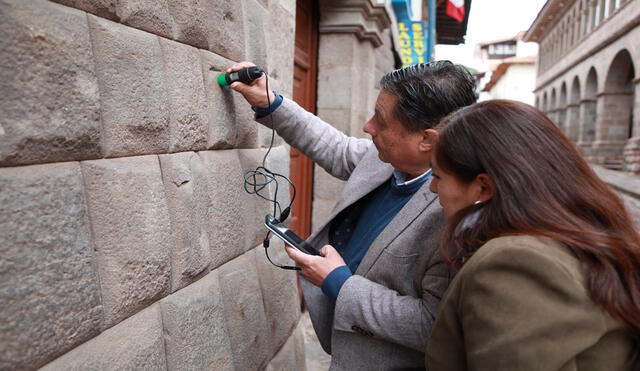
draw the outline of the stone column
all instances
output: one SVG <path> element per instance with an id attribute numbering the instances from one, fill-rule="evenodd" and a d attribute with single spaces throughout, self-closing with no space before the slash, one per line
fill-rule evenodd
<path id="1" fill-rule="evenodd" d="M 585 157 L 590 158 L 592 154 L 591 152 L 593 142 L 595 138 L 596 106 L 596 99 L 584 99 L 580 101 L 579 110 L 580 110 L 579 125 L 579 137 L 577 145 Z"/>
<path id="2" fill-rule="evenodd" d="M 561 127 L 559 123 L 558 116 L 558 109 L 554 108 L 552 109 L 550 109 L 547 113 L 547 115 L 553 123 L 560 127 Z"/>
<path id="3" fill-rule="evenodd" d="M 627 142 L 624 148 L 624 170 L 633 172 L 640 175 L 640 78 L 634 79 L 635 87 L 635 91 L 632 112 L 632 124 L 631 137 Z"/>
<path id="4" fill-rule="evenodd" d="M 594 143 L 594 161 L 599 164 L 604 164 L 612 168 L 621 168 L 622 162 L 623 148 L 629 136 L 629 115 L 633 97 L 632 93 L 621 92 L 619 93 L 602 93 L 598 94 L 597 99 L 596 140 Z"/>
<path id="5" fill-rule="evenodd" d="M 558 108 L 556 114 L 557 124 L 565 135 L 569 136 L 569 132 L 567 122 L 567 106 L 563 106 L 563 107 Z"/>
<path id="6" fill-rule="evenodd" d="M 370 0 L 329 0 L 320 2 L 319 43 L 318 60 L 317 115 L 350 136 L 367 137 L 362 128 L 372 113 L 378 93 L 377 85 L 381 74 L 392 70 L 394 66 L 391 44 L 391 20 L 383 5 L 376 5 Z M 322 168 L 316 166 L 314 180 L 313 229 L 325 221 L 342 189 L 343 183 L 325 172 Z"/>
<path id="7" fill-rule="evenodd" d="M 566 113 L 566 130 L 565 132 L 570 139 L 575 143 L 579 141 L 580 117 L 580 105 L 577 103 L 571 103 L 567 106 Z"/>

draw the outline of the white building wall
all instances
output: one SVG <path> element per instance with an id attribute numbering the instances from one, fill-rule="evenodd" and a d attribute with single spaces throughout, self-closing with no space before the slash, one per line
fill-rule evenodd
<path id="1" fill-rule="evenodd" d="M 508 99 L 522 101 L 533 106 L 535 97 L 533 91 L 535 87 L 535 75 L 536 73 L 534 64 L 522 64 L 520 65 L 511 65 L 503 76 L 489 92 L 489 99 Z"/>

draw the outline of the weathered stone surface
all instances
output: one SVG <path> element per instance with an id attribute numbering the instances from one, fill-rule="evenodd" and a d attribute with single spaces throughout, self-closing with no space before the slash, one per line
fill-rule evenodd
<path id="1" fill-rule="evenodd" d="M 256 265 L 258 270 L 263 298 L 269 298 L 264 302 L 269 334 L 270 357 L 277 352 L 290 335 L 300 316 L 300 304 L 297 285 L 297 277 L 295 271 L 284 270 L 274 266 L 267 260 L 263 246 L 258 246 L 255 250 Z M 285 251 L 283 242 L 276 237 L 272 237 L 268 251 L 271 260 L 282 265 L 296 265 L 293 261 L 289 259 Z"/>
<path id="2" fill-rule="evenodd" d="M 293 18 L 295 19 L 296 9 L 296 1 L 294 0 L 279 0 L 278 2 L 286 11 L 290 13 Z"/>
<path id="3" fill-rule="evenodd" d="M 225 316 L 217 271 L 213 271 L 195 283 L 179 291 L 164 299 L 161 303 L 163 318 L 165 344 L 168 370 L 233 370 L 233 362 L 230 344 L 225 323 Z"/>
<path id="4" fill-rule="evenodd" d="M 159 305 L 155 304 L 114 327 L 107 330 L 95 338 L 48 364 L 40 370 L 46 371 L 63 370 L 75 371 L 94 370 L 167 370 L 162 334 L 162 325 Z"/>
<path id="5" fill-rule="evenodd" d="M 220 150 L 199 152 L 204 164 L 204 172 L 209 193 L 207 204 L 208 217 L 206 221 L 209 240 L 211 259 L 211 268 L 216 268 L 251 248 L 245 245 L 247 229 L 245 221 L 245 211 L 247 207 L 248 197 L 243 188 L 243 174 L 237 150 Z"/>
<path id="6" fill-rule="evenodd" d="M 208 142 L 207 149 L 215 149 L 232 148 L 236 145 L 238 136 L 238 130 L 236 124 L 236 98 L 234 98 L 235 93 L 227 87 L 220 87 L 216 81 L 217 77 L 233 64 L 233 62 L 209 52 L 200 50 L 202 73 L 204 77 L 204 86 L 206 94 L 207 104 Z"/>
<path id="7" fill-rule="evenodd" d="M 266 365 L 268 358 L 269 341 L 266 316 L 265 315 L 258 273 L 255 263 L 255 251 L 250 251 L 219 267 L 220 281 L 223 297 L 224 309 L 227 327 L 232 350 L 234 366 L 235 370 L 256 370 L 261 369 Z"/>
<path id="8" fill-rule="evenodd" d="M 0 268 L 0 369 L 16 369 L 35 368 L 99 333 L 102 317 L 102 310 L 97 279 L 92 263 L 90 235 L 82 187 L 82 179 L 77 162 L 0 169 Z"/>
<path id="9" fill-rule="evenodd" d="M 109 19 L 118 22 L 119 18 L 116 10 L 119 0 L 51 0 L 77 9 L 83 10 L 87 12 L 98 16 L 99 17 Z"/>
<path id="10" fill-rule="evenodd" d="M 45 1 L 2 0 L 0 7 L 0 66 L 0 125 L 0 166 L 100 158 L 100 119 L 98 86 L 95 73 L 85 13 Z"/>
<path id="11" fill-rule="evenodd" d="M 267 230 L 264 226 L 265 215 L 270 214 L 274 216 L 273 203 L 261 198 L 257 194 L 245 195 L 246 201 L 243 213 L 245 228 L 245 247 L 253 247 L 262 243 L 266 235 Z M 273 172 L 287 176 L 288 174 L 288 151 L 284 151 L 282 147 L 274 147 L 267 158 L 266 167 Z M 262 166 L 262 161 L 266 153 L 266 149 L 244 149 L 239 151 L 239 155 L 242 168 L 244 174 L 250 171 L 255 171 L 257 167 Z M 279 186 L 277 199 L 281 206 L 275 211 L 275 216 L 278 217 L 281 211 L 288 206 L 289 200 L 289 185 L 285 179 L 278 177 Z M 274 199 L 275 191 L 275 182 L 271 181 L 266 188 L 260 190 L 259 194 L 269 199 Z M 253 178 L 249 180 L 256 183 L 256 187 L 248 187 L 252 192 L 259 189 L 258 185 L 266 183 L 269 180 L 260 175 L 256 175 L 255 181 Z M 263 169 L 262 173 L 267 174 Z"/>
<path id="12" fill-rule="evenodd" d="M 102 120 L 104 128 L 103 139 L 103 151 L 107 157 L 127 156 L 131 155 L 168 152 L 169 148 L 169 110 L 162 60 L 158 38 L 150 34 L 89 15 L 89 25 L 96 62 L 96 71 L 99 83 Z"/>
<path id="13" fill-rule="evenodd" d="M 240 1 L 216 0 L 207 0 L 207 10 L 208 50 L 232 60 L 239 61 L 245 60 L 245 40 L 243 7 Z"/>
<path id="14" fill-rule="evenodd" d="M 234 93 L 233 97 L 235 105 L 235 121 L 238 135 L 236 145 L 237 148 L 255 148 L 260 147 L 261 143 L 259 126 L 263 126 L 254 121 L 254 114 L 249 103 L 238 93 Z"/>
<path id="15" fill-rule="evenodd" d="M 171 17 L 168 3 L 172 1 L 168 0 L 118 0 L 118 5 L 116 9 L 117 15 L 122 23 L 135 28 L 168 38 L 171 38 L 173 34 L 172 29 L 172 25 L 173 21 Z"/>
<path id="16" fill-rule="evenodd" d="M 168 294 L 170 285 L 170 264 L 168 255 L 170 239 L 170 225 L 167 205 L 157 155 L 81 162 L 87 193 L 87 198 L 102 291 L 106 327 L 112 326 Z"/>
<path id="17" fill-rule="evenodd" d="M 265 166 L 273 172 L 289 177 L 290 156 L 289 158 L 290 148 L 287 144 L 275 147 L 273 147 L 267 157 Z M 277 201 L 281 204 L 283 209 L 290 204 L 290 192 L 288 182 L 280 180 L 277 196 L 275 193 L 275 184 L 271 185 L 270 190 L 272 197 L 276 195 Z M 262 150 L 266 152 L 267 148 Z"/>
<path id="18" fill-rule="evenodd" d="M 266 367 L 266 371 L 283 371 L 287 370 L 296 371 L 302 371 L 306 370 L 304 339 L 302 323 L 300 321 L 298 325 L 286 342 Z"/>
<path id="19" fill-rule="evenodd" d="M 184 0 L 179 2 L 175 1 L 168 1 L 169 7 L 174 24 L 174 30 L 173 39 L 202 49 L 208 49 L 207 22 L 207 15 L 211 7 L 209 0 Z"/>
<path id="20" fill-rule="evenodd" d="M 162 52 L 166 77 L 167 88 L 170 106 L 169 113 L 170 151 L 175 152 L 193 150 L 205 150 L 207 145 L 207 123 L 206 119 L 207 105 L 200 62 L 200 57 L 197 49 L 175 42 L 160 38 L 160 45 Z"/>
<path id="21" fill-rule="evenodd" d="M 265 33 L 266 31 L 264 23 L 268 18 L 269 14 L 262 5 L 256 0 L 243 0 L 246 18 L 246 42 L 247 40 L 246 50 L 247 60 L 251 61 L 262 68 L 268 70 L 267 55 Z"/>
<path id="22" fill-rule="evenodd" d="M 204 174 L 205 170 L 200 156 L 193 152 L 185 152 L 175 154 L 159 155 L 165 192 L 169 209 L 171 230 L 170 254 L 171 258 L 171 291 L 174 292 L 186 286 L 207 272 L 207 268 L 210 262 L 209 241 L 207 233 L 207 201 L 209 194 Z"/>
<path id="23" fill-rule="evenodd" d="M 295 17 L 276 2 L 269 2 L 269 19 L 266 36 L 267 44 L 268 67 L 269 75 L 278 80 L 281 84 L 283 91 L 287 96 L 291 96 L 293 81 L 294 43 L 295 29 Z"/>

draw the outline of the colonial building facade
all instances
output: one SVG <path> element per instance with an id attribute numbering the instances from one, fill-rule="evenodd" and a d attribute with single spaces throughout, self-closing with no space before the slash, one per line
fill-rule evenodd
<path id="1" fill-rule="evenodd" d="M 525 36 L 525 41 L 539 42 L 538 71 L 535 92 L 535 105 L 548 114 L 579 147 L 586 157 L 593 162 L 610 168 L 640 173 L 640 79 L 638 73 L 640 66 L 640 0 L 548 0 Z"/>

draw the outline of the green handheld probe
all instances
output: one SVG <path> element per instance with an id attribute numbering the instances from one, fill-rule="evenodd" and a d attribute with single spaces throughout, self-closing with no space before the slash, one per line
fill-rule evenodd
<path id="1" fill-rule="evenodd" d="M 260 77 L 264 72 L 259 66 L 253 66 L 237 71 L 223 74 L 218 76 L 217 81 L 219 85 L 223 87 L 231 85 L 234 82 L 239 81 L 246 84 Z"/>

